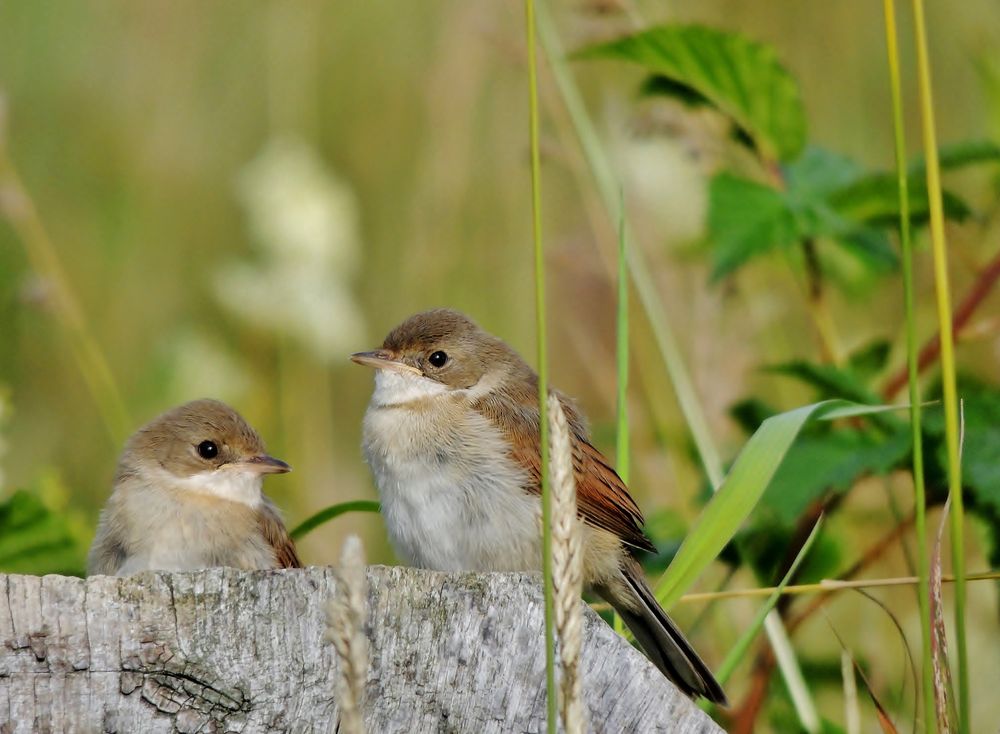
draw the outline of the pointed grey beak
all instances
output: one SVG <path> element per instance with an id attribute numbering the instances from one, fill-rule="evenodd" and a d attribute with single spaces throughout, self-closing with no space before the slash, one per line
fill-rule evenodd
<path id="1" fill-rule="evenodd" d="M 351 360 L 358 364 L 382 370 L 394 371 L 400 373 L 421 375 L 420 369 L 394 359 L 394 355 L 390 352 L 386 350 L 374 350 L 376 351 L 362 352 L 351 354 Z"/>
<path id="2" fill-rule="evenodd" d="M 291 471 L 290 465 L 283 461 L 269 455 L 256 455 L 242 462 L 246 467 L 260 474 L 273 474 L 286 473 Z"/>

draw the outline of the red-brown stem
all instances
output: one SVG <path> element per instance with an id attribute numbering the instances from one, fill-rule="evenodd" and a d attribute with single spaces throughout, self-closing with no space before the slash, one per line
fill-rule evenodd
<path id="1" fill-rule="evenodd" d="M 980 273 L 972 287 L 953 314 L 952 323 L 954 338 L 957 339 L 962 329 L 967 325 L 975 311 L 986 298 L 1000 277 L 1000 253 L 999 251 Z M 918 371 L 922 372 L 938 360 L 940 353 L 940 334 L 935 334 L 921 349 L 918 356 Z M 892 400 L 907 383 L 908 378 L 907 369 L 905 365 L 886 382 L 882 392 L 882 398 L 887 401 Z"/>
<path id="2" fill-rule="evenodd" d="M 751 674 L 750 688 L 740 705 L 733 708 L 728 718 L 729 730 L 734 733 L 750 734 L 754 731 L 756 720 L 765 703 L 771 679 L 776 662 L 773 651 L 763 640 Z M 915 516 L 911 514 L 875 543 L 848 569 L 838 578 L 849 579 L 858 574 L 877 560 L 910 528 Z M 810 616 L 823 606 L 829 599 L 833 592 L 828 592 L 815 597 L 805 609 L 787 622 L 787 629 L 791 634 Z"/>

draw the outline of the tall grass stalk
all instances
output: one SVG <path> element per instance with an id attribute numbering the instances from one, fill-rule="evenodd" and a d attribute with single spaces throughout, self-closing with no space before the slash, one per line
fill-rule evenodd
<path id="1" fill-rule="evenodd" d="M 616 337 L 617 405 L 616 456 L 616 471 L 624 483 L 628 486 L 630 470 L 630 442 L 627 403 L 627 393 L 629 374 L 629 334 L 627 249 L 625 231 L 624 203 L 621 202 L 618 235 Z"/>
<path id="2" fill-rule="evenodd" d="M 724 474 L 720 455 L 708 428 L 708 424 L 666 316 L 666 311 L 657 291 L 644 257 L 625 230 L 626 260 L 633 284 L 668 372 L 680 408 L 706 474 L 714 491 L 721 486 Z M 538 24 L 539 36 L 555 81 L 606 210 L 613 222 L 624 218 L 615 175 L 565 60 L 565 53 L 546 5 L 541 3 L 538 9 Z M 790 687 L 799 687 L 793 698 L 799 720 L 808 732 L 819 731 L 819 718 L 780 618 L 775 611 L 767 617 L 766 629 L 784 678 Z"/>
<path id="3" fill-rule="evenodd" d="M 687 426 L 692 436 L 701 464 L 713 487 L 721 485 L 723 474 L 721 457 L 708 429 L 708 423 L 680 351 L 645 258 L 625 228 L 626 261 L 633 286 L 648 320 Z M 621 206 L 620 189 L 615 174 L 565 61 L 565 54 L 546 5 L 540 2 L 538 9 L 538 26 L 540 39 L 562 99 L 570 118 L 604 206 L 612 222 L 620 221 L 624 216 Z"/>
<path id="4" fill-rule="evenodd" d="M 99 411 L 110 441 L 116 449 L 129 433 L 130 420 L 122 397 L 109 365 L 70 286 L 58 255 L 31 197 L 22 182 L 6 147 L 5 100 L 0 96 L 0 217 L 6 218 L 23 244 L 32 268 L 51 290 L 54 314 L 75 362 Z"/>
<path id="5" fill-rule="evenodd" d="M 841 652 L 841 671 L 844 693 L 845 719 L 845 734 L 860 734 L 861 730 L 859 703 L 854 664 L 849 652 L 845 648 Z"/>
<path id="6" fill-rule="evenodd" d="M 551 483 L 549 475 L 548 364 L 547 359 L 544 257 L 542 242 L 539 125 L 536 38 L 537 34 L 534 0 L 525 0 L 526 31 L 529 85 L 529 120 L 532 210 L 532 227 L 534 247 L 534 271 L 536 316 L 540 459 L 541 463 L 543 566 L 547 703 L 547 729 L 550 734 L 557 734 L 558 712 L 555 672 L 554 599 L 551 519 L 552 515 Z"/>
<path id="7" fill-rule="evenodd" d="M 959 730 L 964 733 L 970 732 L 970 698 L 966 626 L 965 622 L 966 600 L 964 532 L 964 509 L 962 496 L 958 408 L 951 301 L 950 297 L 946 242 L 930 68 L 923 0 L 912 0 L 915 42 L 917 54 L 920 106 L 926 167 L 926 172 L 939 327 L 946 445 L 948 460 L 948 485 L 953 504 L 951 522 L 952 567 L 956 578 L 954 594 L 959 706 Z"/>
<path id="8" fill-rule="evenodd" d="M 616 344 L 617 398 L 616 435 L 616 471 L 627 487 L 629 482 L 630 470 L 630 441 L 627 406 L 627 394 L 629 374 L 629 347 L 628 274 L 627 251 L 625 231 L 625 208 L 622 194 L 620 201 L 618 232 L 617 275 Z M 621 616 L 613 612 L 613 627 L 618 634 L 624 634 L 625 628 Z"/>
<path id="9" fill-rule="evenodd" d="M 730 650 L 723 662 L 716 671 L 716 677 L 720 684 L 725 684 L 736 668 L 744 658 L 757 636 L 767 617 L 772 611 L 808 553 L 819 534 L 824 518 L 820 516 L 806 540 L 801 547 L 778 586 L 771 590 L 770 595 L 736 643 Z"/>
<path id="10" fill-rule="evenodd" d="M 929 571 L 929 558 L 926 535 L 926 504 L 922 447 L 921 408 L 919 385 L 918 345 L 916 331 L 913 256 L 910 221 L 906 147 L 903 114 L 895 8 L 894 0 L 883 0 L 887 51 L 891 90 L 896 165 L 900 212 L 900 239 L 902 252 L 908 376 L 913 464 L 915 533 L 917 545 L 918 600 L 921 625 L 922 655 L 921 660 L 924 731 L 932 733 L 935 719 L 931 635 Z"/>

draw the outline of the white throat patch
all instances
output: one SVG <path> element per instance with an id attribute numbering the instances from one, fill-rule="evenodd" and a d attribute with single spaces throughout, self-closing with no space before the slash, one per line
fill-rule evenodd
<path id="1" fill-rule="evenodd" d="M 218 469 L 201 472 L 188 477 L 179 477 L 162 470 L 157 471 L 163 475 L 158 478 L 184 490 L 201 493 L 244 504 L 254 508 L 258 507 L 262 501 L 262 486 L 263 478 L 259 473 L 233 465 L 224 465 Z"/>
<path id="2" fill-rule="evenodd" d="M 373 406 L 382 407 L 389 407 L 421 400 L 448 392 L 448 388 L 444 385 L 431 379 L 416 374 L 395 372 L 390 370 L 378 369 L 375 374 L 375 386 L 371 401 Z"/>

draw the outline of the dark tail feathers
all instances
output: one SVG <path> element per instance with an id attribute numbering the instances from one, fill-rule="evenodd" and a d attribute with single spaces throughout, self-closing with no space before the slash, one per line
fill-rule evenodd
<path id="1" fill-rule="evenodd" d="M 630 559 L 623 564 L 623 575 L 635 599 L 635 609 L 628 609 L 622 604 L 613 604 L 646 654 L 663 674 L 689 695 L 703 697 L 710 701 L 724 706 L 728 705 L 726 696 L 720 685 L 677 627 L 660 606 L 648 585 L 637 562 Z"/>

